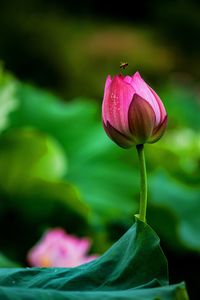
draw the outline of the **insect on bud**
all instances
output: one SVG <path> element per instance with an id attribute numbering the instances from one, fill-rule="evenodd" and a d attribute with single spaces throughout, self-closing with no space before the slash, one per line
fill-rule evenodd
<path id="1" fill-rule="evenodd" d="M 127 68 L 128 67 L 128 63 L 126 62 L 121 62 L 120 64 L 120 68 L 123 69 Z"/>

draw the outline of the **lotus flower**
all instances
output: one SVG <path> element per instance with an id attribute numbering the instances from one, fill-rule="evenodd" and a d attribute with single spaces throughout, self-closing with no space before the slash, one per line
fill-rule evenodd
<path id="1" fill-rule="evenodd" d="M 124 148 L 128 148 L 138 144 L 153 143 L 160 139 L 166 129 L 167 121 L 167 115 L 163 104 L 159 97 L 151 87 L 143 80 L 138 71 L 132 76 L 115 75 L 113 79 L 111 79 L 110 74 L 107 78 L 105 86 L 102 108 L 102 116 L 104 128 L 107 134 L 115 143 Z"/>
<path id="2" fill-rule="evenodd" d="M 88 256 L 87 253 L 90 247 L 90 242 L 88 238 L 78 238 L 72 235 L 67 234 L 63 229 L 59 228 L 55 228 L 46 232 L 41 239 L 29 252 L 27 256 L 27 259 L 30 265 L 36 267 L 74 267 L 88 262 L 93 260 L 98 257 L 95 255 Z"/>

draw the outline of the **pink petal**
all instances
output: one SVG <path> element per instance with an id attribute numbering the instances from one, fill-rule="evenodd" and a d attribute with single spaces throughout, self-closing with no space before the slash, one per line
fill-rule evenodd
<path id="1" fill-rule="evenodd" d="M 79 239 L 78 241 L 77 239 L 76 250 L 76 251 L 79 256 L 81 256 L 85 255 L 88 251 L 91 245 L 91 241 L 90 243 L 89 239 Z"/>
<path id="2" fill-rule="evenodd" d="M 112 81 L 111 77 L 112 76 L 108 75 L 106 81 L 104 91 L 104 99 L 106 94 L 107 96 L 109 89 L 109 87 Z M 102 117 L 105 124 L 107 120 L 106 119 L 106 110 L 105 113 L 103 108 L 102 111 Z"/>
<path id="3" fill-rule="evenodd" d="M 46 242 L 51 241 L 52 241 L 52 239 L 56 240 L 61 238 L 65 236 L 66 233 L 65 232 L 62 228 L 55 228 L 55 229 L 47 231 L 48 232 L 45 232 L 42 238 L 45 239 Z"/>
<path id="4" fill-rule="evenodd" d="M 161 114 L 159 105 L 154 95 L 149 87 L 146 83 L 142 78 L 139 73 L 140 72 L 136 72 L 132 77 L 132 80 L 131 84 L 135 90 L 137 94 L 147 101 L 152 107 L 155 113 L 156 119 L 156 124 L 159 124 L 161 119 Z"/>
<path id="5" fill-rule="evenodd" d="M 108 121 L 106 126 L 103 121 L 103 125 L 106 132 L 109 137 L 117 144 L 121 147 L 124 148 L 130 148 L 134 142 L 131 140 L 127 137 L 114 128 Z"/>
<path id="6" fill-rule="evenodd" d="M 149 86 L 149 88 L 154 96 L 158 104 L 160 111 L 161 117 L 160 122 L 162 123 L 166 117 L 167 114 L 164 106 L 161 100 L 154 90 Z"/>
<path id="7" fill-rule="evenodd" d="M 135 141 L 136 141 L 135 144 L 144 144 L 150 137 L 153 131 L 155 124 L 155 115 L 154 111 L 151 106 L 146 100 L 139 96 L 139 95 L 135 94 L 129 108 L 129 124 L 130 130 Z"/>
<path id="8" fill-rule="evenodd" d="M 108 75 L 106 81 L 105 85 L 105 89 L 108 89 L 110 84 L 111 84 L 112 80 L 110 75 Z"/>
<path id="9" fill-rule="evenodd" d="M 148 143 L 154 143 L 160 139 L 164 133 L 166 129 L 167 125 L 168 118 L 166 117 L 168 116 L 166 116 L 162 123 L 156 128 L 154 130 L 152 135 L 148 141 Z"/>
<path id="10" fill-rule="evenodd" d="M 128 123 L 128 110 L 134 93 L 134 89 L 133 88 L 130 84 L 123 80 L 124 78 L 121 76 L 115 76 L 112 81 L 105 90 L 103 102 L 102 109 L 103 120 L 105 124 L 110 123 L 110 125 L 120 132 L 126 135 L 126 136 L 130 133 Z"/>
<path id="11" fill-rule="evenodd" d="M 126 75 L 123 80 L 126 82 L 130 84 L 132 81 L 132 77 L 128 75 Z"/>
<path id="12" fill-rule="evenodd" d="M 84 264 L 92 261 L 98 258 L 98 255 L 89 255 L 91 256 L 86 256 L 82 258 L 81 264 Z"/>
<path id="13" fill-rule="evenodd" d="M 30 265 L 40 267 L 72 267 L 81 264 L 85 261 L 88 256 L 85 254 L 88 252 L 90 245 L 90 240 L 87 238 L 80 238 L 80 239 L 75 236 L 67 234 L 63 229 L 57 228 L 45 233 L 38 243 L 28 252 L 27 258 Z"/>

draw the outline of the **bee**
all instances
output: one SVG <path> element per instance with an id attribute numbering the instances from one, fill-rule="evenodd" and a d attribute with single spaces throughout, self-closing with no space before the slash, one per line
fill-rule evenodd
<path id="1" fill-rule="evenodd" d="M 120 64 L 120 68 L 122 69 L 126 69 L 124 68 L 128 67 L 128 62 L 121 62 Z"/>

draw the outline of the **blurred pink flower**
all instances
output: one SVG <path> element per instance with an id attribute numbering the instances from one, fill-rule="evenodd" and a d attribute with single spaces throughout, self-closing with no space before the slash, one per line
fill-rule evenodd
<path id="1" fill-rule="evenodd" d="M 88 256 L 87 253 L 91 245 L 89 238 L 78 238 L 75 236 L 67 234 L 63 229 L 59 228 L 55 228 L 48 231 L 44 234 L 39 242 L 28 252 L 27 259 L 30 265 L 36 267 L 74 267 L 91 261 L 98 257 L 96 255 L 92 255 Z"/>
<path id="2" fill-rule="evenodd" d="M 155 92 L 140 76 L 139 72 L 137 72 L 131 76 L 116 75 L 112 78 L 108 75 L 105 85 L 104 95 L 102 107 L 102 117 L 105 130 L 109 137 L 120 146 L 124 148 L 128 148 L 134 145 L 148 143 L 153 143 L 160 139 L 166 129 L 167 121 L 167 116 L 166 111 L 162 102 L 158 95 Z"/>

